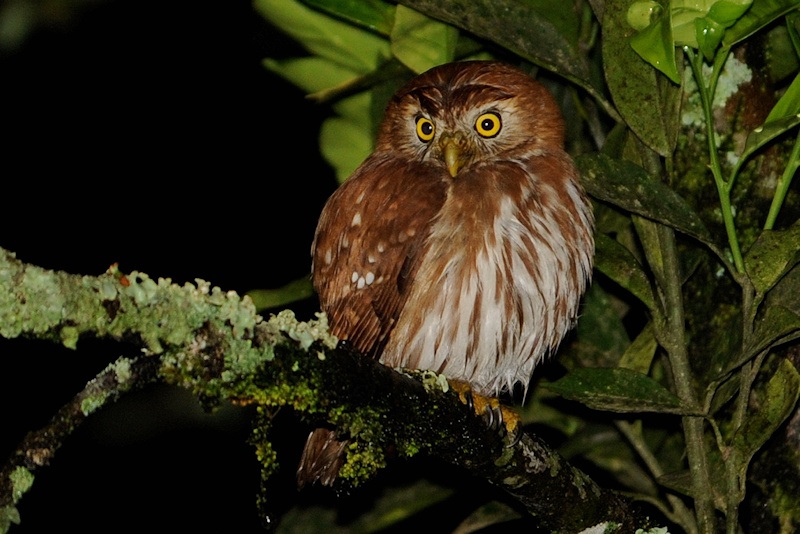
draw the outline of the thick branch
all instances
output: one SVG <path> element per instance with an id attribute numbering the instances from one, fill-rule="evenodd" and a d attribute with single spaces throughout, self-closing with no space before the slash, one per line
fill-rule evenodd
<path id="1" fill-rule="evenodd" d="M 346 349 L 327 333 L 325 320 L 298 323 L 289 311 L 264 322 L 248 300 L 198 281 L 198 285 L 175 286 L 168 280 L 154 281 L 142 274 L 121 275 L 113 269 L 97 278 L 48 271 L 21 263 L 10 254 L 0 250 L 0 333 L 5 337 L 24 335 L 53 339 L 74 347 L 81 335 L 139 340 L 148 353 L 133 363 L 140 381 L 150 381 L 157 373 L 166 382 L 188 388 L 205 401 L 226 400 L 268 408 L 288 405 L 310 422 L 333 424 L 342 434 L 348 434 L 355 445 L 342 472 L 345 483 L 358 484 L 386 463 L 385 451 L 390 449 L 405 457 L 424 452 L 464 468 L 507 491 L 539 519 L 546 529 L 574 532 L 605 521 L 621 524 L 626 532 L 644 525 L 633 505 L 600 488 L 534 436 L 525 434 L 517 443 L 491 429 L 448 388 L 444 378 L 431 372 L 400 373 Z M 12 476 L 35 449 L 52 452 L 92 408 L 103 405 L 133 383 L 119 380 L 119 369 L 112 365 L 57 415 L 48 427 L 28 436 L 0 474 L 0 509 L 10 509 L 22 493 Z M 272 458 L 265 429 L 257 429 L 256 447 L 267 470 Z"/>

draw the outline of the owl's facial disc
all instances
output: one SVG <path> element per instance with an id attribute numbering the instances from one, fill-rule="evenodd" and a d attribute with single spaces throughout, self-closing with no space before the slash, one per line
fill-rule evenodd
<path id="1" fill-rule="evenodd" d="M 440 156 L 446 167 L 451 177 L 455 178 L 460 170 L 473 160 L 474 150 L 472 145 L 465 135 L 459 132 L 450 133 L 445 131 L 439 139 L 438 144 Z"/>

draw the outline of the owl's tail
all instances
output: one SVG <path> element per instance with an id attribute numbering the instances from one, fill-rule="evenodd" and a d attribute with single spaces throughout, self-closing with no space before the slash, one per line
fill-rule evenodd
<path id="1" fill-rule="evenodd" d="M 326 486 L 331 486 L 337 476 L 345 458 L 345 451 L 348 441 L 339 441 L 332 430 L 317 428 L 310 433 L 305 445 L 299 464 L 297 472 L 298 489 L 302 489 L 307 484 L 313 484 L 318 482 Z"/>

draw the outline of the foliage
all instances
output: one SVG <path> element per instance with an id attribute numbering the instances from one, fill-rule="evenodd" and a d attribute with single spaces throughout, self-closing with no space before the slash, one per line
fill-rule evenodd
<path id="1" fill-rule="evenodd" d="M 657 507 L 666 521 L 688 532 L 715 532 L 720 523 L 732 534 L 745 524 L 740 510 L 749 484 L 758 484 L 750 465 L 795 410 L 800 388 L 793 341 L 800 335 L 800 208 L 789 187 L 800 161 L 800 74 L 800 16 L 796 0 L 572 0 L 403 0 L 397 5 L 381 0 L 255 0 L 255 7 L 271 22 L 306 47 L 306 56 L 280 60 L 266 59 L 264 65 L 331 107 L 335 114 L 322 125 L 319 148 L 343 181 L 368 153 L 385 101 L 404 79 L 443 62 L 491 56 L 520 65 L 539 76 L 561 100 L 568 123 L 568 141 L 596 207 L 598 226 L 595 284 L 587 295 L 577 333 L 525 402 L 525 423 L 555 430 L 565 455 L 581 455 L 614 485 Z M 776 520 L 791 530 L 798 502 L 777 482 L 766 502 Z M 787 464 L 785 476 L 797 479 L 798 472 Z"/>

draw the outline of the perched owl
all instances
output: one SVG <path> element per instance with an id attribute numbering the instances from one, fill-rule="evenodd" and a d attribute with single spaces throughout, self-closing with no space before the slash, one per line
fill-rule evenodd
<path id="1" fill-rule="evenodd" d="M 433 370 L 469 384 L 478 394 L 496 395 L 520 382 L 525 388 L 536 365 L 557 346 L 576 319 L 580 299 L 591 275 L 594 248 L 592 211 L 564 145 L 564 124 L 557 105 L 546 89 L 519 69 L 497 62 L 472 61 L 442 65 L 419 75 L 398 91 L 389 101 L 374 151 L 325 204 L 312 247 L 314 285 L 330 323 L 332 333 L 388 366 Z M 310 434 L 298 471 L 298 485 L 318 481 L 329 486 L 334 480 L 343 460 L 345 444 L 331 430 L 317 429 Z"/>

